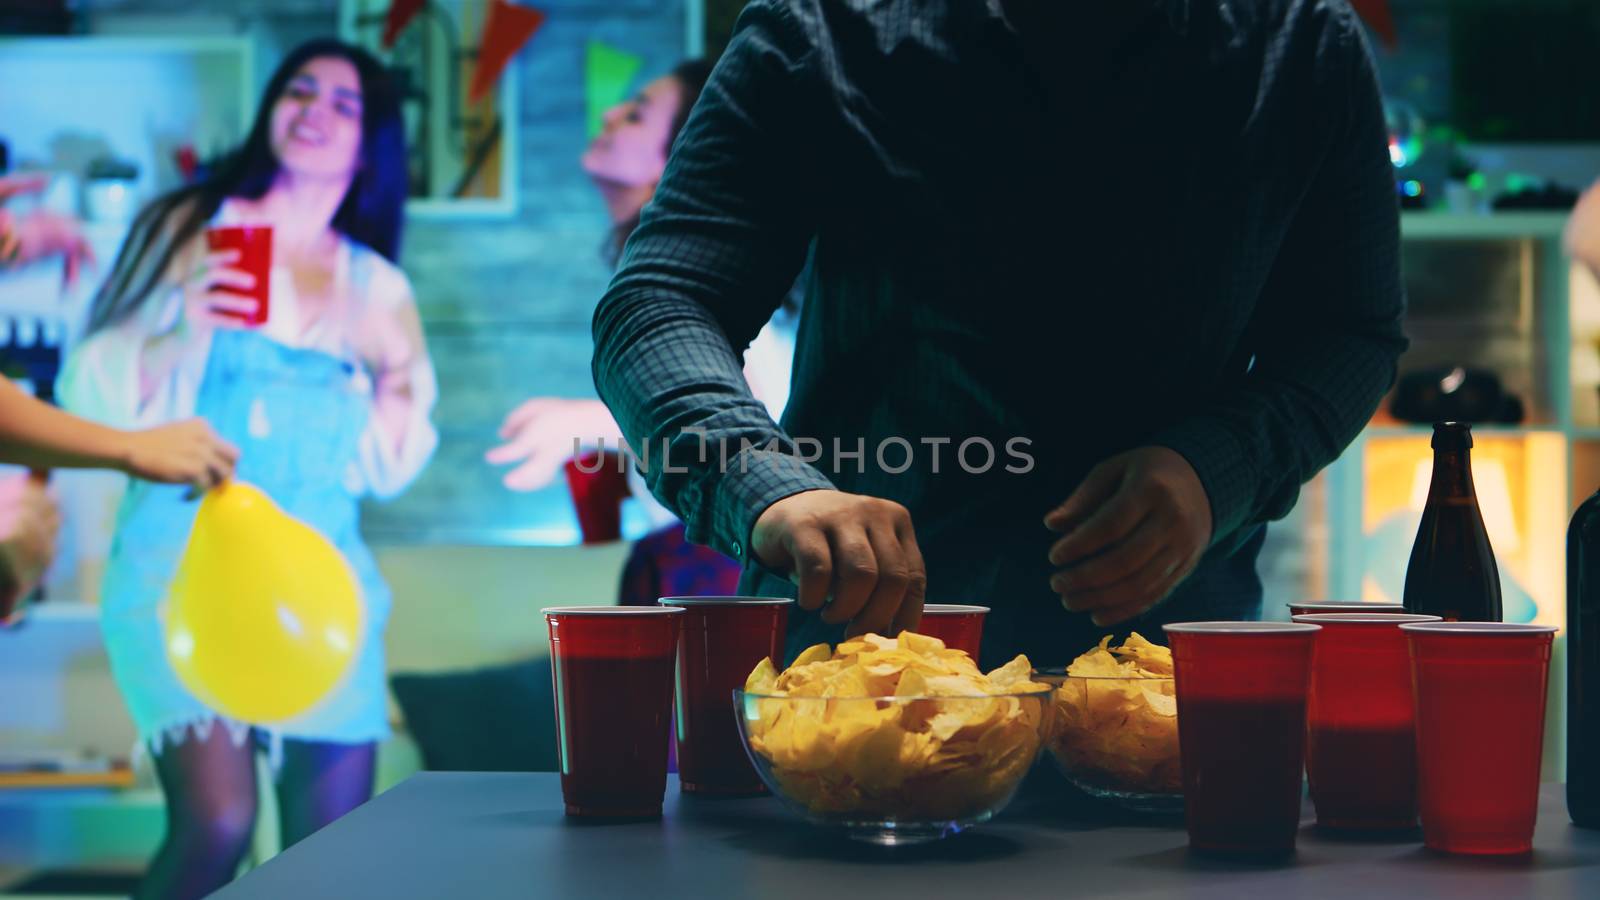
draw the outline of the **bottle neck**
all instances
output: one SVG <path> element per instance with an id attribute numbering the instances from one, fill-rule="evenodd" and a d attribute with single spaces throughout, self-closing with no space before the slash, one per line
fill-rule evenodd
<path id="1" fill-rule="evenodd" d="M 1442 449 L 1435 452 L 1429 495 L 1429 501 L 1446 498 L 1475 497 L 1470 461 L 1470 449 Z"/>

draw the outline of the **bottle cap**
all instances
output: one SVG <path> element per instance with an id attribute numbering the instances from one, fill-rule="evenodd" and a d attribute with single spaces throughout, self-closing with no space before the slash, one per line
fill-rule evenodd
<path id="1" fill-rule="evenodd" d="M 1434 431 L 1431 442 L 1431 447 L 1436 450 L 1454 450 L 1458 451 L 1470 449 L 1473 443 L 1469 424 L 1456 422 L 1444 422 L 1434 424 Z"/>

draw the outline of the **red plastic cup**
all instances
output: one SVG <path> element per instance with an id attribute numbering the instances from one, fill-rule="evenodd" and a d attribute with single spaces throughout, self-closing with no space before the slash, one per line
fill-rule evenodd
<path id="1" fill-rule="evenodd" d="M 221 313 L 233 317 L 250 326 L 260 326 L 268 321 L 270 306 L 270 280 L 272 253 L 273 229 L 269 226 L 223 226 L 206 229 L 207 246 L 212 252 L 231 249 L 239 251 L 239 258 L 231 267 L 250 272 L 255 278 L 255 287 L 249 291 L 228 287 L 217 287 L 221 291 L 256 300 L 257 308 L 249 314 Z"/>
<path id="2" fill-rule="evenodd" d="M 1311 793 L 1319 826 L 1332 829 L 1370 831 L 1413 829 L 1417 824 L 1415 731 L 1408 641 L 1400 624 L 1441 621 L 1437 616 L 1394 613 L 1325 613 L 1294 616 L 1293 621 L 1320 625 L 1308 699 L 1306 761 Z"/>
<path id="3" fill-rule="evenodd" d="M 1425 846 L 1439 851 L 1467 854 L 1517 854 L 1530 852 L 1536 820 L 1550 655 L 1555 627 L 1524 624 L 1441 622 L 1401 625 L 1409 640 L 1416 707 L 1420 810 Z"/>
<path id="4" fill-rule="evenodd" d="M 1197 622 L 1164 626 L 1174 655 L 1180 751 L 1189 845 L 1195 851 L 1234 856 L 1279 856 L 1294 852 L 1299 822 L 1308 689 L 1318 625 L 1296 623 L 1242 622 Z"/>
<path id="5" fill-rule="evenodd" d="M 925 604 L 923 610 L 921 622 L 916 631 L 924 635 L 941 639 L 947 647 L 965 651 L 973 660 L 978 660 L 985 617 L 990 610 L 983 606 L 954 604 Z"/>
<path id="6" fill-rule="evenodd" d="M 563 792 L 568 816 L 638 818 L 660 816 L 665 788 L 675 660 L 683 609 L 662 607 L 566 607 L 545 609 L 550 636 Z"/>
<path id="7" fill-rule="evenodd" d="M 565 462 L 564 471 L 579 523 L 582 544 L 606 543 L 620 540 L 622 536 L 622 503 L 629 493 L 626 472 L 615 451 L 593 451 Z"/>
<path id="8" fill-rule="evenodd" d="M 678 649 L 676 706 L 677 756 L 681 789 L 686 792 L 738 796 L 763 794 L 766 790 L 745 752 L 736 719 L 732 692 L 742 689 L 749 674 L 763 658 L 782 660 L 788 615 L 793 600 L 752 597 L 669 597 L 659 599 L 659 605 L 684 609 Z"/>
<path id="9" fill-rule="evenodd" d="M 1399 603 L 1372 602 L 1316 601 L 1291 601 L 1288 605 L 1291 617 L 1308 614 L 1333 613 L 1401 613 L 1405 611 L 1403 605 Z"/>

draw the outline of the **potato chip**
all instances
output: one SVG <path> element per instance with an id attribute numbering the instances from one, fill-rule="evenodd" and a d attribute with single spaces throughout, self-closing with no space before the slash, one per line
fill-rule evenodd
<path id="1" fill-rule="evenodd" d="M 820 643 L 808 647 L 800 653 L 790 668 L 799 668 L 815 662 L 828 661 L 833 655 L 828 645 L 824 643 Z"/>
<path id="2" fill-rule="evenodd" d="M 1150 643 L 1136 632 L 1131 634 L 1122 647 L 1111 650 L 1124 664 L 1131 660 L 1145 677 L 1170 677 L 1175 672 L 1170 648 Z"/>
<path id="3" fill-rule="evenodd" d="M 1078 657 L 1067 669 L 1068 677 L 1056 691 L 1050 738 L 1050 748 L 1070 778 L 1096 788 L 1135 793 L 1176 793 L 1182 790 L 1178 748 L 1177 713 L 1170 649 L 1150 643 L 1135 632 L 1119 647 L 1111 647 L 1109 635 L 1096 647 Z"/>
<path id="4" fill-rule="evenodd" d="M 896 687 L 894 696 L 899 697 L 920 697 L 929 693 L 926 678 L 918 671 L 912 670 L 903 673 Z"/>
<path id="5" fill-rule="evenodd" d="M 1015 684 L 1028 682 L 1032 673 L 1032 665 L 1025 655 L 1018 655 L 1008 663 L 992 672 L 988 676 L 992 686 L 1006 689 Z"/>
<path id="6" fill-rule="evenodd" d="M 918 655 L 929 655 L 947 648 L 942 640 L 936 637 L 923 635 L 909 631 L 902 631 L 898 638 L 898 647 Z"/>
<path id="7" fill-rule="evenodd" d="M 778 674 L 770 658 L 764 658 L 751 673 L 745 683 L 745 691 L 751 693 L 767 693 L 775 687 Z"/>
<path id="8" fill-rule="evenodd" d="M 1157 715 L 1164 717 L 1176 717 L 1177 713 L 1176 696 L 1162 694 L 1147 687 L 1141 689 L 1147 706 Z"/>
<path id="9" fill-rule="evenodd" d="M 768 762 L 774 779 L 786 795 L 816 813 L 892 819 L 931 818 L 959 819 L 992 808 L 1013 790 L 1041 746 L 1048 703 L 1045 697 L 1015 695 L 1048 691 L 1050 686 L 1030 681 L 1032 666 L 1022 655 L 986 676 L 965 652 L 947 648 L 940 639 L 904 631 L 895 639 L 869 633 L 842 643 L 830 654 L 825 644 L 806 649 L 783 673 L 776 673 L 769 659 L 758 665 L 747 680 L 747 691 L 764 694 L 745 707 L 751 749 Z"/>

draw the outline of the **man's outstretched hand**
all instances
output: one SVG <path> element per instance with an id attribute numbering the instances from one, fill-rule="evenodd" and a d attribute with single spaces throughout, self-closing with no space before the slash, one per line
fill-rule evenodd
<path id="1" fill-rule="evenodd" d="M 1049 562 L 1057 568 L 1049 583 L 1068 610 L 1090 613 L 1095 625 L 1108 626 L 1128 620 L 1161 602 L 1192 571 L 1211 541 L 1213 524 L 1209 499 L 1194 469 L 1179 453 L 1165 447 L 1142 447 L 1118 455 L 1098 465 L 1067 500 L 1045 516 L 1045 526 L 1063 535 L 1049 550 Z"/>
<path id="2" fill-rule="evenodd" d="M 834 624 L 849 622 L 848 636 L 871 632 L 890 634 L 919 624 L 926 585 L 925 569 L 907 508 L 891 501 L 833 490 L 810 490 L 787 497 L 769 506 L 758 518 L 751 535 L 751 551 L 762 564 L 775 571 L 786 572 L 799 588 L 798 606 L 811 611 L 820 609 L 823 621 Z"/>

